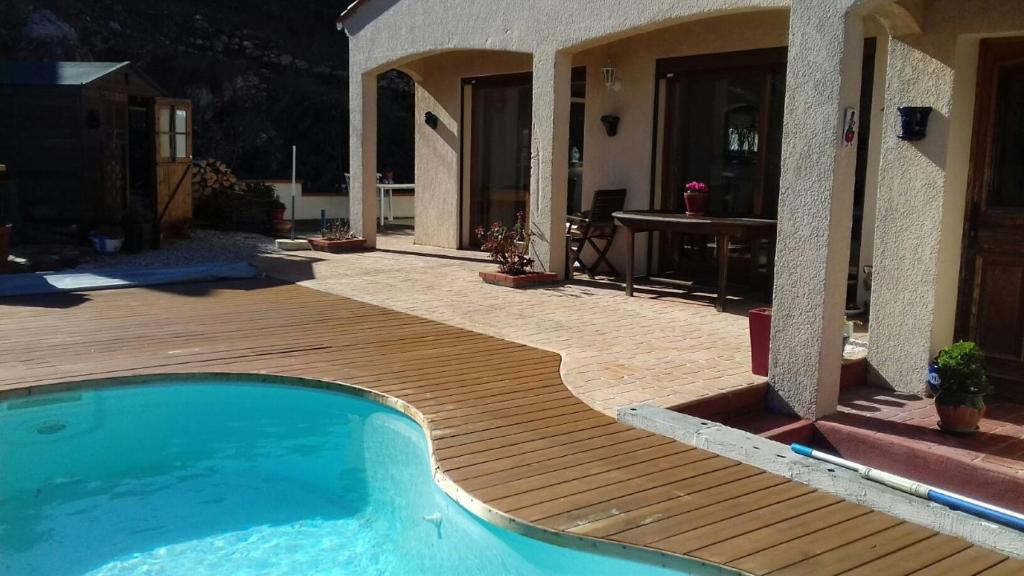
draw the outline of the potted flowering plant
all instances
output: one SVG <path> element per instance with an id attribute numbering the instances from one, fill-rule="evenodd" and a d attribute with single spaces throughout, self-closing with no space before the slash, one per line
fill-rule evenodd
<path id="1" fill-rule="evenodd" d="M 558 275 L 554 273 L 532 272 L 534 260 L 528 256 L 529 236 L 526 230 L 524 213 L 521 211 L 516 214 L 516 224 L 510 228 L 499 222 L 494 222 L 487 230 L 482 226 L 478 227 L 475 232 L 481 243 L 482 250 L 489 252 L 490 257 L 498 266 L 498 272 L 482 271 L 479 274 L 482 280 L 487 283 L 517 288 L 533 284 L 557 281 Z"/>
<path id="2" fill-rule="evenodd" d="M 993 389 L 987 380 L 983 352 L 974 342 L 957 342 L 941 350 L 934 362 L 934 373 L 938 392 L 935 397 L 935 404 L 940 420 L 940 429 L 955 434 L 970 434 L 978 431 L 978 424 L 986 409 L 984 398 Z"/>
<path id="3" fill-rule="evenodd" d="M 706 213 L 708 197 L 708 188 L 705 182 L 699 181 L 691 181 L 684 186 L 684 199 L 686 210 L 686 214 L 700 216 Z"/>

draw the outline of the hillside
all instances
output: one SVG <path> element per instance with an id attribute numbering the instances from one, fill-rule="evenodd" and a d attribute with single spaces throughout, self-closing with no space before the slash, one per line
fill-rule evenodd
<path id="1" fill-rule="evenodd" d="M 0 15 L 0 60 L 64 60 L 133 61 L 171 96 L 191 98 L 195 111 L 194 151 L 196 159 L 215 158 L 224 161 L 243 177 L 286 177 L 290 172 L 290 145 L 299 146 L 299 177 L 306 180 L 308 189 L 323 191 L 339 189 L 348 163 L 348 116 L 347 37 L 335 28 L 335 19 L 344 2 L 291 2 L 287 0 L 179 0 L 172 2 L 141 2 L 130 0 L 6 0 Z M 382 83 L 381 168 L 393 168 L 400 178 L 412 179 L 412 96 L 408 80 L 398 75 Z"/>

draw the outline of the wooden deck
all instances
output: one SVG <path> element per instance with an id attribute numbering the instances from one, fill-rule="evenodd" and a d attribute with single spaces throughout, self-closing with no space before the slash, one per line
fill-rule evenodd
<path id="1" fill-rule="evenodd" d="M 555 354 L 294 285 L 260 280 L 0 300 L 0 392 L 65 381 L 148 373 L 229 371 L 273 373 L 351 383 L 396 397 L 417 408 L 428 424 L 438 466 L 460 488 L 497 510 L 544 528 L 650 547 L 718 563 L 755 574 L 976 575 L 1024 574 L 1023 562 L 840 499 L 736 461 L 624 425 L 587 407 L 562 386 Z"/>

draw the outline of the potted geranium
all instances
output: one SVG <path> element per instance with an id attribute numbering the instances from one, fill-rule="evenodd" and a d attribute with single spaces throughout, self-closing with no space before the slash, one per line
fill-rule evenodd
<path id="1" fill-rule="evenodd" d="M 356 236 L 352 233 L 346 220 L 338 219 L 327 223 L 320 236 L 307 239 L 313 250 L 334 253 L 338 253 L 363 249 L 365 245 L 365 239 Z"/>
<path id="2" fill-rule="evenodd" d="M 709 194 L 707 184 L 701 181 L 691 181 L 685 185 L 684 199 L 687 215 L 691 215 L 700 216 L 706 214 Z"/>
<path id="3" fill-rule="evenodd" d="M 940 421 L 940 429 L 955 434 L 970 434 L 978 431 L 978 424 L 985 412 L 984 398 L 992 389 L 987 379 L 983 352 L 974 342 L 957 342 L 941 350 L 934 362 L 934 375 L 938 385 L 938 392 L 935 398 L 935 404 Z"/>
<path id="4" fill-rule="evenodd" d="M 489 252 L 490 257 L 498 266 L 498 271 L 481 271 L 479 274 L 482 280 L 487 283 L 516 288 L 542 283 L 549 283 L 559 280 L 556 273 L 532 271 L 533 259 L 528 256 L 529 236 L 526 230 L 524 213 L 520 211 L 516 217 L 516 224 L 510 228 L 499 222 L 494 222 L 488 230 L 481 226 L 476 229 L 476 234 L 481 243 L 482 250 Z"/>

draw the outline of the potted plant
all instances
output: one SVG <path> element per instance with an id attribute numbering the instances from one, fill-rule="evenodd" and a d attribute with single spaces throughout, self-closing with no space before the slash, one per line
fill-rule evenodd
<path id="1" fill-rule="evenodd" d="M 365 239 L 352 234 L 347 221 L 341 218 L 328 222 L 321 232 L 321 237 L 308 238 L 308 241 L 313 250 L 334 253 L 338 253 L 362 249 L 365 247 Z"/>
<path id="2" fill-rule="evenodd" d="M 684 186 L 684 199 L 687 215 L 701 216 L 705 214 L 707 209 L 708 195 L 708 187 L 703 181 L 691 181 Z"/>
<path id="3" fill-rule="evenodd" d="M 521 210 L 516 216 L 516 224 L 512 227 L 506 227 L 502 222 L 494 222 L 488 230 L 481 226 L 476 229 L 476 234 L 481 243 L 482 250 L 487 251 L 490 257 L 498 266 L 498 272 L 482 271 L 478 274 L 485 283 L 518 288 L 536 284 L 558 281 L 558 274 L 549 272 L 532 272 L 534 260 L 528 256 L 529 236 L 526 230 L 524 214 Z"/>
<path id="4" fill-rule="evenodd" d="M 984 396 L 991 392 L 991 386 L 987 380 L 983 352 L 974 342 L 957 342 L 943 349 L 935 359 L 935 377 L 938 381 L 938 392 L 935 398 L 935 404 L 940 420 L 939 426 L 944 431 L 956 434 L 970 434 L 978 431 L 978 424 L 985 412 Z"/>

